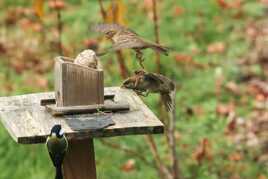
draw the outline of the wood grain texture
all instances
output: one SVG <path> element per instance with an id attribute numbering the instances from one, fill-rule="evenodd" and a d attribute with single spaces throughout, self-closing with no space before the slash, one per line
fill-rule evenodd
<path id="1" fill-rule="evenodd" d="M 67 153 L 64 159 L 63 168 L 64 179 L 96 179 L 96 168 L 95 164 L 94 147 L 93 139 L 84 139 L 82 140 L 73 140 L 69 141 L 69 144 Z"/>
<path id="2" fill-rule="evenodd" d="M 100 104 L 104 104 L 104 86 L 103 71 L 101 70 L 86 67 L 66 61 L 61 57 L 57 57 L 55 60 L 55 67 L 54 71 L 55 75 L 55 90 L 56 96 L 57 106 L 70 106 L 81 105 Z"/>
<path id="3" fill-rule="evenodd" d="M 120 112 L 127 111 L 129 110 L 129 106 L 128 104 L 120 103 L 115 103 L 111 104 L 97 104 L 78 106 L 73 106 L 59 107 L 55 105 L 47 105 L 46 108 L 53 116 L 58 116 L 74 114 L 82 114 L 93 113 L 97 113 L 98 111 L 109 112 Z"/>
<path id="4" fill-rule="evenodd" d="M 119 136 L 122 135 L 145 134 L 150 134 L 163 133 L 164 129 L 163 125 L 159 120 L 152 112 L 133 91 L 116 87 L 109 87 L 104 90 L 105 95 L 115 95 L 114 101 L 118 101 L 127 102 L 130 107 L 130 111 L 122 113 L 115 113 L 112 115 L 112 119 L 116 124 L 100 130 L 90 130 L 86 132 L 81 132 L 73 131 L 68 124 L 69 118 L 76 119 L 76 118 L 83 119 L 92 118 L 92 114 L 86 114 L 58 117 L 54 117 L 46 111 L 45 107 L 40 105 L 40 99 L 46 99 L 55 98 L 54 92 L 44 93 L 39 93 L 8 97 L 0 97 L 0 118 L 5 127 L 16 142 L 25 144 L 40 143 L 44 143 L 49 133 L 52 126 L 56 124 L 61 124 L 66 134 L 69 139 L 74 138 L 105 137 Z"/>

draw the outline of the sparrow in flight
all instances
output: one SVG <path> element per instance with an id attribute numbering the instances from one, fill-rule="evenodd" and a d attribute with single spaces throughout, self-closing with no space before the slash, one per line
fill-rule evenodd
<path id="1" fill-rule="evenodd" d="M 98 32 L 104 33 L 107 38 L 112 40 L 113 46 L 107 51 L 101 54 L 106 54 L 109 50 L 115 51 L 123 49 L 128 49 L 126 48 L 133 49 L 136 53 L 136 57 L 139 61 L 139 63 L 144 69 L 143 62 L 143 60 L 144 62 L 142 50 L 148 48 L 150 48 L 154 50 L 167 56 L 168 54 L 169 49 L 168 48 L 156 43 L 145 40 L 132 30 L 123 26 L 116 24 L 97 24 L 99 25 L 94 25 L 92 28 L 93 31 Z"/>
<path id="2" fill-rule="evenodd" d="M 135 75 L 130 77 L 124 81 L 122 87 L 130 89 L 132 89 L 140 95 L 146 96 L 150 93 L 159 93 L 161 96 L 167 111 L 171 111 L 174 108 L 175 104 L 175 93 L 176 89 L 175 87 L 175 83 L 167 77 L 160 74 L 146 72 L 143 70 L 137 70 L 139 71 L 135 71 Z"/>

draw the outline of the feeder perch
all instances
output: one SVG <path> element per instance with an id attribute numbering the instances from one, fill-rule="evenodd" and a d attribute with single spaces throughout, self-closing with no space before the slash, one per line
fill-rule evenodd
<path id="1" fill-rule="evenodd" d="M 116 87 L 104 87 L 103 82 L 103 71 L 100 69 L 95 69 L 77 64 L 72 63 L 73 60 L 65 57 L 57 57 L 55 63 L 55 92 L 38 93 L 7 97 L 0 97 L 0 118 L 5 127 L 14 140 L 20 144 L 30 144 L 45 143 L 46 139 L 50 132 L 50 129 L 56 124 L 60 124 L 64 130 L 69 142 L 68 151 L 64 160 L 63 169 L 64 179 L 96 179 L 96 167 L 95 162 L 93 138 L 100 137 L 108 137 L 139 134 L 158 134 L 163 133 L 164 129 L 163 125 L 160 121 L 133 91 Z"/>

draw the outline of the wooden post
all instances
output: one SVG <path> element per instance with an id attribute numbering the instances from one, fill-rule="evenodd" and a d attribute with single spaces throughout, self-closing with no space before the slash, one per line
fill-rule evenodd
<path id="1" fill-rule="evenodd" d="M 96 179 L 96 169 L 94 152 L 94 148 L 93 139 L 85 139 L 81 140 L 73 140 L 69 141 L 68 153 L 67 154 L 64 160 L 63 171 L 64 169 L 64 179 Z"/>
<path id="2" fill-rule="evenodd" d="M 56 104 L 58 107 L 73 106 L 89 105 L 94 104 L 104 104 L 104 92 L 103 71 L 101 70 L 86 67 L 65 61 L 63 57 L 57 57 L 55 65 L 55 88 Z M 89 139 L 85 139 L 81 140 L 77 139 L 70 140 L 65 160 L 64 159 L 63 170 L 65 179 L 96 179 L 96 170 L 94 153 L 94 149 L 93 138 Z"/>

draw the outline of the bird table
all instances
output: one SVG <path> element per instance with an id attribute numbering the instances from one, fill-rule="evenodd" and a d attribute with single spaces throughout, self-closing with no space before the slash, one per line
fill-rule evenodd
<path id="1" fill-rule="evenodd" d="M 79 114 L 72 114 L 54 115 L 48 111 L 48 108 L 41 104 L 43 99 L 51 99 L 49 101 L 53 103 L 53 99 L 60 100 L 58 95 L 62 96 L 61 91 L 29 94 L 7 97 L 0 97 L 0 117 L 3 124 L 13 139 L 20 144 L 36 144 L 45 143 L 47 137 L 50 133 L 51 128 L 56 124 L 61 124 L 69 143 L 67 153 L 64 160 L 63 167 L 64 179 L 96 179 L 96 167 L 95 162 L 93 138 L 100 137 L 111 137 L 127 135 L 144 134 L 156 134 L 163 133 L 164 129 L 163 125 L 153 113 L 133 91 L 116 87 L 105 87 L 103 91 L 104 100 L 103 104 L 109 104 L 112 100 L 114 104 L 120 101 L 126 102 L 129 106 L 129 110 L 126 111 L 112 112 L 107 115 L 87 113 Z M 81 95 L 78 90 L 75 95 Z M 109 99 L 109 96 L 113 96 L 113 100 Z M 62 80 L 56 79 L 56 83 Z M 76 130 L 80 128 L 84 130 Z"/>

